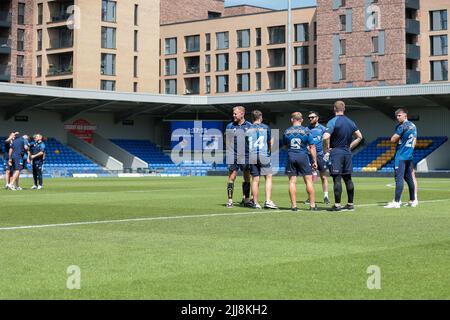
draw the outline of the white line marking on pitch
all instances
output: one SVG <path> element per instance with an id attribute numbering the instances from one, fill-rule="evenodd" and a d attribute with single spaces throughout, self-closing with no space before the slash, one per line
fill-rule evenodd
<path id="1" fill-rule="evenodd" d="M 258 211 L 241 212 L 233 213 L 225 213 L 209 214 L 195 215 L 173 216 L 150 217 L 146 218 L 137 218 L 127 219 L 111 220 L 89 221 L 84 222 L 62 223 L 57 224 L 35 225 L 25 226 L 5 227 L 1 227 L 0 231 L 22 230 L 27 229 L 53 228 L 56 227 L 65 227 L 85 225 L 104 224 L 119 223 L 134 222 L 147 221 L 168 220 L 197 218 L 210 217 L 214 217 L 248 215 L 252 215 L 264 213 L 288 213 L 292 211 L 288 210 L 272 210 L 264 211 L 260 210 Z M 440 199 L 436 200 L 429 200 L 421 201 L 418 203 L 428 203 L 443 202 L 450 201 L 450 199 Z M 356 205 L 356 208 L 361 207 L 381 206 L 377 203 L 375 204 L 366 204 Z"/>

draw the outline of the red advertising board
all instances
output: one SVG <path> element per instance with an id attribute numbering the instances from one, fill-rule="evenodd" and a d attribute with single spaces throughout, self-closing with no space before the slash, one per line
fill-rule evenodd
<path id="1" fill-rule="evenodd" d="M 63 127 L 77 137 L 89 143 L 93 143 L 93 133 L 97 128 L 95 124 L 91 124 L 91 123 L 84 119 L 78 119 L 73 122 L 73 123 L 63 125 L 65 126 Z"/>

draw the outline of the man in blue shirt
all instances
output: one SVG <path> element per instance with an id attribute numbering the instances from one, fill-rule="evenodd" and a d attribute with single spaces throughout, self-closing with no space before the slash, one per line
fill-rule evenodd
<path id="1" fill-rule="evenodd" d="M 37 189 L 39 190 L 43 188 L 43 167 L 45 156 L 45 144 L 42 140 L 42 134 L 34 134 L 34 141 L 30 145 L 29 157 L 31 161 L 32 165 L 33 178 L 34 182 L 32 189 Z"/>
<path id="2" fill-rule="evenodd" d="M 12 178 L 8 187 L 9 190 L 22 190 L 18 184 L 20 173 L 23 168 L 23 164 L 24 160 L 23 159 L 25 154 L 29 149 L 29 139 L 28 135 L 24 135 L 21 137 L 16 136 L 10 147 L 9 152 L 9 164 L 14 171 Z"/>
<path id="3" fill-rule="evenodd" d="M 342 101 L 337 101 L 334 105 L 334 109 L 335 117 L 328 122 L 326 131 L 323 137 L 325 141 L 325 159 L 330 159 L 330 173 L 333 178 L 335 203 L 330 211 L 354 210 L 354 187 L 351 176 L 352 172 L 352 150 L 362 141 L 362 135 L 354 122 L 349 118 L 344 115 L 345 111 L 345 103 Z M 341 207 L 341 201 L 342 189 L 341 178 L 345 182 L 348 198 L 348 202 L 345 207 Z"/>
<path id="4" fill-rule="evenodd" d="M 298 211 L 296 197 L 296 188 L 297 176 L 303 176 L 304 181 L 306 186 L 306 190 L 309 196 L 310 210 L 317 210 L 317 206 L 315 204 L 315 198 L 314 187 L 312 179 L 312 169 L 317 169 L 317 159 L 315 143 L 309 129 L 302 126 L 303 118 L 301 112 L 294 112 L 291 116 L 291 122 L 292 126 L 285 130 L 283 138 L 284 145 L 288 147 L 288 157 L 285 174 L 289 177 L 289 191 L 291 202 L 291 211 Z M 308 152 L 308 146 L 312 159 L 312 163 L 310 163 Z"/>
<path id="5" fill-rule="evenodd" d="M 322 184 L 322 188 L 324 193 L 324 203 L 329 205 L 328 183 L 327 174 L 326 176 L 327 168 L 327 164 L 324 159 L 323 144 L 323 136 L 326 131 L 326 127 L 319 123 L 319 113 L 314 111 L 310 111 L 308 117 L 310 124 L 308 127 L 314 140 L 316 148 L 317 158 L 317 169 L 319 172 Z"/>
<path id="6" fill-rule="evenodd" d="M 14 139 L 15 139 L 16 135 L 19 135 L 19 132 L 11 132 L 9 136 L 4 142 L 3 149 L 4 161 L 3 165 L 4 165 L 5 176 L 5 180 L 6 184 L 5 185 L 5 189 L 8 189 L 9 183 L 10 185 L 11 175 L 13 171 L 12 166 L 9 165 L 9 150 Z"/>
<path id="7" fill-rule="evenodd" d="M 398 108 L 395 113 L 398 123 L 395 134 L 391 138 L 391 143 L 397 143 L 395 157 L 395 179 L 396 183 L 395 194 L 395 198 L 393 202 L 388 203 L 384 208 L 400 208 L 401 204 L 401 198 L 404 186 L 404 180 L 407 182 L 410 196 L 410 200 L 406 206 L 416 207 L 418 204 L 416 197 L 416 184 L 414 178 L 414 167 L 413 154 L 417 137 L 417 128 L 407 117 L 407 110 L 404 108 Z"/>
<path id="8" fill-rule="evenodd" d="M 246 137 L 247 131 L 250 127 L 251 123 L 245 120 L 245 108 L 242 106 L 237 106 L 233 108 L 233 122 L 227 125 L 226 130 L 226 146 L 227 150 L 226 159 L 228 166 L 229 173 L 228 177 L 227 192 L 228 197 L 227 208 L 233 208 L 233 200 L 234 184 L 239 170 L 243 171 L 244 181 L 242 185 L 244 198 L 241 204 L 248 207 L 252 207 L 253 205 L 250 196 L 250 191 L 251 187 L 250 180 L 250 170 L 248 162 L 248 145 Z"/>
<path id="9" fill-rule="evenodd" d="M 258 200 L 260 176 L 265 176 L 265 193 L 266 199 L 264 205 L 265 208 L 272 209 L 278 209 L 271 199 L 272 187 L 272 168 L 270 159 L 273 141 L 271 135 L 271 131 L 270 127 L 262 123 L 263 119 L 262 112 L 258 110 L 254 110 L 252 113 L 252 119 L 253 123 L 247 131 L 247 138 L 249 149 L 249 157 L 250 169 L 252 177 L 252 196 L 253 208 L 258 209 L 262 208 L 259 204 Z"/>

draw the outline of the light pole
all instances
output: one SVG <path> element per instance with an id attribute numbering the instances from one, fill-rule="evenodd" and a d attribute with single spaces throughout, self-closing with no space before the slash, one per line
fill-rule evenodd
<path id="1" fill-rule="evenodd" d="M 287 73 L 287 91 L 290 92 L 292 91 L 292 0 L 287 0 L 288 2 L 288 23 L 287 30 L 288 28 L 287 37 L 288 38 L 287 45 L 287 66 L 288 64 Z"/>

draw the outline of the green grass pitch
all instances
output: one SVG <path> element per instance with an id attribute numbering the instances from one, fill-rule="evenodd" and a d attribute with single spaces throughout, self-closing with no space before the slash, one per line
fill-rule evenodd
<path id="1" fill-rule="evenodd" d="M 238 207 L 225 209 L 226 177 L 190 177 L 186 178 L 98 179 L 47 179 L 44 191 L 29 190 L 30 180 L 23 180 L 24 192 L 0 191 L 1 206 L 0 213 L 0 299 L 450 299 L 450 179 L 419 179 L 419 208 L 383 209 L 382 205 L 393 198 L 393 179 L 377 178 L 356 178 L 356 212 L 331 213 L 326 211 L 308 212 L 303 204 L 298 205 L 303 210 L 296 213 L 288 211 L 289 204 L 287 178 L 275 177 L 273 199 L 283 209 L 276 211 L 258 211 Z M 77 265 L 81 271 L 81 289 L 67 289 L 68 266 Z M 369 266 L 379 266 L 381 289 L 368 290 Z M 298 183 L 299 201 L 306 198 L 303 184 Z M 239 176 L 234 201 L 240 201 L 241 193 Z M 322 198 L 320 185 L 316 184 L 318 200 Z M 405 188 L 404 199 L 408 196 Z"/>

